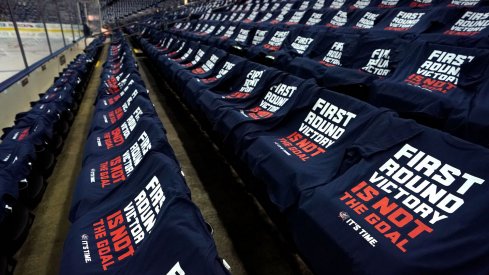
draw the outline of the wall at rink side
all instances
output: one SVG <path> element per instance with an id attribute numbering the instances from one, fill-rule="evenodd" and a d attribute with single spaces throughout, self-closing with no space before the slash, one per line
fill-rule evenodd
<path id="1" fill-rule="evenodd" d="M 12 126 L 15 119 L 16 114 L 30 109 L 30 102 L 39 100 L 39 94 L 44 92 L 53 84 L 54 78 L 86 47 L 83 39 L 75 43 L 65 50 L 52 58 L 48 61 L 8 88 L 0 93 L 0 129 Z M 61 64 L 62 55 L 66 61 L 64 64 Z M 24 87 L 22 83 L 26 81 L 26 78 L 28 82 Z"/>

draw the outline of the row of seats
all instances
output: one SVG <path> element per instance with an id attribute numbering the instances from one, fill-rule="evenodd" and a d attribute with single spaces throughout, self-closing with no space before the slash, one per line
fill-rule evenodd
<path id="1" fill-rule="evenodd" d="M 427 34 L 443 34 L 447 37 L 461 37 L 487 36 L 487 19 L 484 14 L 488 7 L 470 8 L 463 8 L 445 7 L 416 9 L 407 7 L 388 9 L 384 9 L 376 7 L 350 10 L 350 11 L 331 9 L 318 10 L 311 8 L 305 10 L 293 9 L 289 6 L 280 8 L 280 12 L 273 13 L 256 10 L 245 12 L 229 12 L 206 14 L 198 22 L 197 28 L 193 29 L 193 24 L 177 25 L 179 29 L 199 31 L 199 27 L 207 33 L 213 32 L 218 34 L 216 27 L 223 24 L 236 26 L 240 23 L 251 23 L 247 26 L 274 28 L 282 28 L 295 30 L 301 27 L 317 31 L 326 29 L 330 32 L 349 33 L 354 34 L 372 32 L 385 36 L 399 36 L 408 39 L 414 35 Z M 440 38 L 444 36 L 435 37 L 424 35 L 428 38 Z"/>
<path id="2" fill-rule="evenodd" d="M 275 5 L 282 1 L 273 1 L 272 5 L 268 6 L 271 2 L 264 0 L 252 0 L 250 1 L 244 1 L 239 5 L 235 5 L 228 10 L 233 11 L 247 11 L 252 9 L 257 6 L 266 5 L 261 9 L 266 10 L 268 7 L 273 12 L 275 7 L 279 8 L 280 6 L 289 6 L 295 9 L 302 9 L 313 8 L 318 10 L 321 9 L 360 9 L 373 7 L 377 7 L 387 9 L 403 7 L 417 8 L 438 7 L 442 6 L 455 7 L 474 7 L 486 5 L 485 1 L 477 0 L 304 0 L 306 1 L 298 0 L 283 2 L 278 5 Z"/>
<path id="3" fill-rule="evenodd" d="M 243 22 L 246 16 L 238 16 L 240 22 L 228 23 L 209 19 L 234 14 L 225 11 L 203 15 L 200 20 L 180 23 L 174 28 L 163 32 L 153 28 L 155 19 L 141 23 L 144 27 L 138 39 L 142 48 L 168 82 L 197 116 L 204 118 L 218 136 L 265 186 L 271 202 L 286 217 L 289 230 L 299 251 L 312 270 L 318 274 L 342 273 L 391 274 L 485 274 L 489 272 L 487 261 L 489 247 L 487 243 L 489 223 L 479 218 L 489 209 L 486 161 L 489 156 L 488 148 L 454 137 L 450 132 L 487 147 L 485 135 L 487 124 L 471 114 L 487 109 L 484 98 L 487 93 L 487 57 L 485 27 L 475 33 L 472 46 L 463 42 L 459 33 L 425 35 L 407 30 L 358 31 L 354 28 L 329 28 L 324 24 L 308 27 L 303 25 L 266 22 Z M 461 1 L 451 1 L 450 6 L 437 10 L 449 13 L 458 13 L 461 17 L 449 19 L 455 24 L 471 13 L 486 14 L 482 7 L 460 9 L 452 6 Z M 443 130 L 434 129 L 399 117 L 398 113 Z M 273 6 L 276 2 L 282 7 L 290 2 L 259 1 Z M 457 39 L 443 39 L 444 35 L 456 35 Z M 393 12 L 416 12 L 397 8 Z M 139 28 L 127 28 L 131 33 Z"/>
<path id="4" fill-rule="evenodd" d="M 348 12 L 368 8 L 366 9 L 378 8 L 382 9 L 386 12 L 391 9 L 404 8 L 411 8 L 420 9 L 450 7 L 467 8 L 482 7 L 487 6 L 487 1 L 475 0 L 316 0 L 276 1 L 255 0 L 251 1 L 238 1 L 239 5 L 232 5 L 225 10 L 232 13 L 245 13 L 248 20 L 258 22 L 258 20 L 267 21 L 272 18 L 278 18 L 278 22 L 282 20 L 288 12 L 292 11 L 296 12 L 295 18 L 299 20 L 303 15 L 303 11 L 316 11 L 312 21 L 324 20 L 323 16 L 324 10 L 336 10 L 338 13 L 335 23 L 340 26 L 345 23 Z M 178 14 L 196 17 L 205 16 L 203 19 L 209 19 L 210 16 L 217 17 L 222 16 L 215 13 L 211 14 L 208 10 L 222 10 L 223 5 L 218 1 L 214 1 L 209 3 L 202 3 L 174 11 L 170 11 L 162 14 L 166 16 L 170 16 Z M 365 18 L 364 22 L 373 21 L 380 19 L 378 13 Z M 420 19 L 415 17 L 406 17 L 406 21 Z M 223 6 L 232 3 L 230 2 Z"/>
<path id="5" fill-rule="evenodd" d="M 489 15 L 483 8 L 444 8 L 440 10 L 426 10 L 427 20 L 421 20 L 407 29 L 388 29 L 394 19 L 410 13 L 403 9 L 394 9 L 388 12 L 393 13 L 379 28 L 363 29 L 351 27 L 329 28 L 325 25 L 311 25 L 261 22 L 257 23 L 233 22 L 229 23 L 212 20 L 202 20 L 177 24 L 170 32 L 185 38 L 190 43 L 182 44 L 182 50 L 195 50 L 196 43 L 200 42 L 288 72 L 305 79 L 312 78 L 321 86 L 341 91 L 380 107 L 387 107 L 397 111 L 404 117 L 413 118 L 422 123 L 484 146 L 489 146 L 486 136 L 489 128 L 482 118 L 489 111 L 486 106 L 489 83 L 487 79 L 486 65 L 489 57 L 487 33 L 489 20 L 476 20 L 478 31 L 470 30 L 466 33 L 453 34 L 450 30 L 456 29 L 460 22 L 474 14 Z M 151 42 L 159 43 L 165 35 L 149 26 L 142 32 L 151 36 Z M 427 14 L 439 14 L 438 20 Z M 356 10 L 361 13 L 370 13 L 363 10 Z"/>
<path id="6" fill-rule="evenodd" d="M 237 0 L 219 0 L 210 2 L 198 1 L 191 2 L 186 5 L 181 5 L 181 1 L 175 0 L 170 1 L 165 1 L 158 4 L 158 12 L 148 15 L 136 17 L 136 21 L 152 21 L 157 24 L 160 23 L 169 24 L 167 23 L 182 21 L 180 20 L 185 20 L 190 17 L 198 17 L 213 10 L 217 10 L 222 9 L 233 4 Z"/>
<path id="7" fill-rule="evenodd" d="M 10 5 L 14 19 L 18 22 L 28 22 L 39 23 L 43 22 L 50 23 L 59 23 L 66 24 L 79 23 L 74 12 L 76 8 L 72 2 L 66 1 L 57 1 L 55 4 L 53 1 L 45 0 L 35 1 L 18 0 L 14 1 L 10 1 Z M 2 1 L 0 4 L 0 21 L 12 21 L 11 15 L 6 1 Z M 41 16 L 43 17 L 41 21 Z"/>
<path id="8" fill-rule="evenodd" d="M 210 226 L 205 222 L 199 210 L 191 200 L 190 193 L 179 164 L 166 136 L 166 132 L 150 100 L 147 89 L 138 72 L 137 64 L 132 54 L 132 49 L 118 31 L 113 35 L 107 59 L 103 68 L 90 130 L 85 145 L 82 167 L 75 188 L 69 218 L 72 224 L 65 242 L 60 274 L 104 274 L 108 271 L 112 274 L 229 274 L 227 263 L 218 257 Z"/>
<path id="9" fill-rule="evenodd" d="M 88 78 L 95 63 L 102 40 L 97 38 L 63 70 L 55 80 L 53 85 L 44 93 L 39 95 L 39 100 L 31 103 L 31 109 L 16 115 L 14 125 L 3 129 L 0 147 L 0 274 L 10 274 L 14 268 L 14 262 L 11 258 L 24 242 L 27 236 L 34 217 L 31 211 L 38 205 L 46 188 L 47 182 L 56 162 L 56 157 L 62 149 L 64 140 L 77 112 L 79 103 L 83 96 Z"/>
<path id="10" fill-rule="evenodd" d="M 117 20 L 136 13 L 144 10 L 149 8 L 157 6 L 163 0 L 151 0 L 129 1 L 120 0 L 116 1 L 108 2 L 102 9 L 104 21 L 112 21 Z"/>

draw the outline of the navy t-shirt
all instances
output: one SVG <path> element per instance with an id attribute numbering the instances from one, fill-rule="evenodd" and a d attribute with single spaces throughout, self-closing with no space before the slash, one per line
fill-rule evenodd
<path id="1" fill-rule="evenodd" d="M 134 255 L 130 262 L 123 266 L 125 274 L 169 274 L 173 275 L 188 274 L 225 275 L 229 275 L 230 273 L 227 268 L 227 264 L 218 256 L 214 241 L 207 228 L 208 228 L 198 208 L 188 198 L 182 197 L 177 197 L 173 199 L 168 199 L 168 207 L 172 209 L 162 217 L 161 223 L 153 230 L 146 243 L 141 245 L 141 252 Z M 164 247 L 164 252 L 160 249 Z"/>
<path id="2" fill-rule="evenodd" d="M 248 47 L 257 46 L 261 44 L 265 39 L 270 32 L 271 30 L 272 29 L 264 25 L 256 24 L 256 28 L 251 38 L 250 43 L 248 46 Z"/>
<path id="3" fill-rule="evenodd" d="M 125 144 L 103 155 L 86 155 L 83 166 L 78 178 L 70 212 L 70 220 L 74 221 L 84 214 L 89 208 L 103 201 L 108 194 L 119 186 L 127 183 L 131 175 L 142 171 L 139 168 L 146 160 L 145 156 L 154 151 L 166 154 L 169 157 L 174 160 L 174 155 L 162 128 L 156 127 L 151 127 L 146 129 L 136 128 L 134 133 Z"/>
<path id="4" fill-rule="evenodd" d="M 116 72 L 120 69 L 132 70 L 137 69 L 137 65 L 134 58 L 132 56 L 126 55 L 117 55 L 113 60 L 109 60 L 104 64 L 103 69 L 104 73 L 109 72 Z"/>
<path id="5" fill-rule="evenodd" d="M 50 142 L 53 136 L 54 132 L 53 125 L 54 127 L 54 121 L 50 121 L 46 116 L 41 116 L 29 115 L 18 121 L 16 125 L 8 130 L 2 137 L 3 142 L 28 142 L 34 144 L 32 145 L 44 146 Z"/>
<path id="6" fill-rule="evenodd" d="M 336 72 L 337 73 L 347 74 L 337 78 L 348 79 L 353 78 L 347 82 L 355 82 L 360 81 L 354 78 L 364 79 L 364 74 L 371 75 L 377 78 L 384 78 L 390 76 L 394 71 L 400 61 L 404 58 L 407 47 L 407 41 L 400 39 L 383 38 L 374 35 L 370 36 L 362 37 L 362 43 L 357 45 L 356 55 L 351 57 L 351 70 L 346 70 L 339 67 L 332 67 L 332 73 L 334 77 Z M 324 79 L 324 83 L 333 82 L 333 79 L 328 79 L 329 75 Z M 360 70 L 360 74 L 354 72 Z"/>
<path id="7" fill-rule="evenodd" d="M 238 33 L 234 38 L 233 40 L 228 42 L 228 47 L 235 46 L 246 47 L 250 45 L 251 43 L 251 38 L 253 37 L 255 29 L 253 25 L 244 24 L 240 24 L 240 28 L 238 29 Z"/>
<path id="8" fill-rule="evenodd" d="M 483 0 L 450 0 L 446 1 L 446 6 L 449 7 L 464 7 L 468 8 L 475 7 L 480 7 L 488 4 L 487 3 L 487 2 Z"/>
<path id="9" fill-rule="evenodd" d="M 241 23 L 234 26 L 230 26 L 228 30 L 226 31 L 224 36 L 218 37 L 212 37 L 206 40 L 209 44 L 222 49 L 228 51 L 230 47 L 242 45 L 240 46 L 246 46 L 249 39 L 253 34 L 253 26 L 245 23 Z"/>
<path id="10" fill-rule="evenodd" d="M 322 26 L 326 24 L 326 23 L 330 18 L 328 13 L 317 9 L 308 9 L 300 22 L 300 24 L 307 26 Z"/>
<path id="11" fill-rule="evenodd" d="M 180 64 L 176 63 L 171 65 L 173 66 L 167 68 L 171 71 L 169 72 L 171 75 L 171 79 L 174 79 L 179 71 L 182 70 L 189 69 L 191 70 L 202 64 L 204 60 L 205 60 L 217 50 L 217 49 L 207 46 L 203 45 L 199 45 L 199 48 L 195 50 L 195 54 L 192 58 L 188 58 L 191 60 L 186 60 Z"/>
<path id="12" fill-rule="evenodd" d="M 303 78 L 316 78 L 320 77 L 321 73 L 324 69 L 323 67 L 342 66 L 349 66 L 348 60 L 350 62 L 357 44 L 360 40 L 360 36 L 351 34 L 341 34 L 322 31 L 316 34 L 315 43 L 312 44 L 304 57 L 297 57 L 290 62 L 288 66 L 284 68 L 287 71 Z"/>
<path id="13" fill-rule="evenodd" d="M 234 38 L 238 36 L 239 30 L 239 24 L 235 23 L 229 23 L 224 30 L 218 29 L 218 30 L 214 36 L 210 36 L 209 38 L 206 38 L 206 42 L 210 45 L 217 47 L 224 48 L 226 48 L 227 42 L 229 40 L 234 40 Z"/>
<path id="14" fill-rule="evenodd" d="M 489 226 L 488 219 L 481 219 L 489 209 L 487 198 L 489 172 L 484 160 L 489 157 L 487 149 L 468 143 L 442 132 L 419 126 L 420 133 L 391 147 L 383 147 L 384 138 L 380 137 L 376 145 L 364 147 L 360 141 L 355 149 L 358 154 L 352 154 L 358 161 L 342 175 L 322 186 L 303 192 L 298 209 L 289 215 L 290 224 L 297 246 L 313 271 L 322 274 L 332 272 L 378 274 L 488 274 L 487 258 L 489 254 L 488 238 Z M 389 128 L 391 133 L 406 127 L 407 123 L 401 121 Z M 342 254 L 342 259 L 331 263 L 328 259 Z"/>
<path id="15" fill-rule="evenodd" d="M 297 201 L 300 191 L 319 185 L 336 174 L 341 164 L 341 159 L 345 153 L 346 148 L 354 143 L 358 137 L 366 132 L 371 133 L 372 138 L 384 134 L 385 126 L 370 123 L 380 115 L 386 121 L 394 114 L 346 96 L 318 88 L 309 91 L 309 97 L 300 97 L 305 101 L 299 108 L 291 110 L 278 126 L 267 131 L 248 136 L 244 142 L 247 146 L 241 156 L 251 169 L 253 174 L 265 182 L 271 200 L 281 211 L 287 208 Z"/>
<path id="16" fill-rule="evenodd" d="M 292 108 L 300 108 L 303 104 L 307 104 L 307 99 L 311 90 L 317 87 L 313 81 L 306 81 L 300 78 L 290 75 L 286 75 L 282 77 L 278 77 L 255 96 L 240 101 L 235 104 L 224 106 L 216 112 L 216 121 L 214 125 L 214 129 L 223 136 L 226 142 L 232 144 L 238 151 L 244 144 L 240 142 L 243 136 L 271 128 L 280 121 L 283 117 L 289 113 Z"/>
<path id="17" fill-rule="evenodd" d="M 121 120 L 128 114 L 132 114 L 136 108 L 140 108 L 144 112 L 155 112 L 154 107 L 149 98 L 140 94 L 135 89 L 136 95 L 134 98 L 130 97 L 125 101 L 119 101 L 110 108 L 106 110 L 96 111 L 93 116 L 92 121 L 91 128 L 90 132 L 98 130 L 105 129 Z"/>
<path id="18" fill-rule="evenodd" d="M 216 65 L 219 65 L 220 61 L 227 56 L 227 52 L 220 50 L 216 50 L 211 54 L 207 56 L 207 58 L 201 60 L 200 64 L 189 71 L 197 77 L 202 78 L 209 76 Z"/>
<path id="19" fill-rule="evenodd" d="M 295 73 L 303 69 L 307 71 L 300 73 L 303 78 L 314 78 L 321 86 L 330 87 L 358 84 L 366 84 L 378 78 L 384 78 L 390 76 L 398 66 L 398 63 L 403 59 L 406 52 L 407 41 L 399 38 L 384 38 L 373 36 L 362 37 L 362 43 L 356 45 L 355 49 L 348 56 L 343 52 L 345 43 L 341 41 L 334 41 L 321 60 L 315 59 L 316 63 L 304 61 L 299 58 L 293 60 L 290 64 L 289 70 Z M 305 72 L 310 73 L 307 76 Z"/>
<path id="20" fill-rule="evenodd" d="M 73 97 L 73 90 L 70 85 L 65 85 L 65 86 L 61 88 L 57 87 L 53 87 L 49 89 L 46 93 L 40 95 L 40 100 L 37 101 L 37 103 L 46 103 L 55 102 L 66 109 L 68 109 L 72 107 L 75 101 Z"/>
<path id="21" fill-rule="evenodd" d="M 375 105 L 391 108 L 426 123 L 434 123 L 434 127 L 440 127 L 447 131 L 454 131 L 458 128 L 463 127 L 463 122 L 472 106 L 476 95 L 479 93 L 480 87 L 488 72 L 486 68 L 489 61 L 489 51 L 475 48 L 466 48 L 446 46 L 420 42 L 412 45 L 413 49 L 411 53 L 399 67 L 392 77 L 383 81 L 375 82 L 372 89 L 373 93 L 371 100 Z"/>
<path id="22" fill-rule="evenodd" d="M 280 11 L 275 9 L 272 9 L 268 10 L 262 10 L 262 11 L 258 16 L 258 18 L 254 21 L 257 22 L 259 24 L 264 24 L 269 25 L 269 23 L 272 19 L 276 17 L 276 16 Z M 272 5 L 277 5 L 280 3 L 275 3 Z M 277 6 L 276 8 L 278 8 Z"/>
<path id="23" fill-rule="evenodd" d="M 61 74 L 59 78 L 56 79 L 53 85 L 54 86 L 64 86 L 65 84 L 69 84 L 73 87 L 81 83 L 81 77 L 77 71 L 71 70 L 70 71 L 66 70 Z"/>
<path id="24" fill-rule="evenodd" d="M 175 89 L 179 90 L 186 85 L 188 81 L 194 78 L 205 78 L 211 75 L 214 67 L 219 65 L 223 60 L 227 54 L 227 52 L 220 50 L 216 50 L 211 54 L 207 55 L 201 59 L 201 61 L 196 64 L 191 69 L 183 70 L 179 70 L 175 75 L 173 81 Z"/>
<path id="25" fill-rule="evenodd" d="M 324 21 L 327 23 L 324 25 L 332 31 L 345 26 L 351 19 L 353 13 L 348 11 L 344 9 L 337 10 L 335 8 L 334 10 L 330 10 L 326 11 L 328 19 Z"/>
<path id="26" fill-rule="evenodd" d="M 121 69 L 119 73 L 113 74 L 109 74 L 102 76 L 102 84 L 98 90 L 98 96 L 111 95 L 119 93 L 121 90 L 125 89 L 128 85 L 137 84 L 141 86 L 145 86 L 144 82 L 142 81 L 141 77 L 137 71 L 133 71 L 129 70 Z"/>
<path id="27" fill-rule="evenodd" d="M 429 29 L 422 35 L 422 38 L 429 41 L 456 46 L 456 45 L 470 47 L 488 47 L 487 37 L 489 34 L 489 11 L 488 7 L 479 7 L 470 9 L 462 8 L 436 9 L 435 14 L 437 14 L 433 23 Z"/>
<path id="28" fill-rule="evenodd" d="M 126 59 L 126 62 L 120 63 L 117 62 L 117 61 L 113 63 L 109 63 L 109 64 L 113 64 L 115 66 L 108 66 L 103 68 L 100 78 L 105 79 L 109 76 L 122 74 L 123 73 L 127 73 L 131 72 L 137 74 L 138 72 L 137 68 L 134 63 L 134 60 L 132 60 Z"/>
<path id="29" fill-rule="evenodd" d="M 152 160 L 148 164 L 151 169 L 144 173 L 139 173 L 132 183 L 121 187 L 107 198 L 102 205 L 93 209 L 73 224 L 65 242 L 60 274 L 102 274 L 108 271 L 129 274 L 139 273 L 150 274 L 184 274 L 173 269 L 177 265 L 186 272 L 201 274 L 227 274 L 218 258 L 213 241 L 200 214 L 190 201 L 187 187 L 178 167 L 170 160 L 163 155 L 154 155 Z"/>
<path id="30" fill-rule="evenodd" d="M 10 199 L 17 199 L 19 194 L 19 181 L 20 181 L 28 177 L 31 172 L 32 167 L 29 163 L 35 160 L 35 149 L 32 143 L 26 142 L 12 142 L 4 141 L 0 146 L 0 222 L 2 222 L 6 215 L 12 212 L 12 205 L 8 204 L 13 202 L 6 196 L 10 196 Z"/>
<path id="31" fill-rule="evenodd" d="M 409 1 L 404 5 L 412 8 L 428 8 L 435 7 L 439 5 L 441 6 L 446 0 L 412 0 L 410 1 Z"/>
<path id="32" fill-rule="evenodd" d="M 203 37 L 199 39 L 209 44 L 213 44 L 218 41 L 219 41 L 221 37 L 225 34 L 231 24 L 234 26 L 236 24 L 232 23 L 225 21 L 214 21 L 218 24 L 215 29 L 211 32 L 209 36 Z"/>
<path id="33" fill-rule="evenodd" d="M 242 105 L 252 101 L 267 91 L 269 87 L 280 82 L 281 78 L 286 75 L 274 69 L 248 61 L 242 71 L 233 70 L 231 74 L 227 74 L 218 85 L 209 90 L 203 90 L 196 99 L 198 105 L 212 124 L 216 121 L 221 114 L 219 109 L 234 106 Z"/>
<path id="34" fill-rule="evenodd" d="M 357 44 L 356 54 L 351 57 L 349 69 L 337 66 L 333 66 L 330 71 L 323 77 L 318 80 L 319 83 L 326 86 L 341 85 L 361 83 L 366 83 L 367 79 L 372 78 L 384 78 L 389 76 L 397 69 L 399 61 L 402 61 L 406 53 L 407 41 L 395 38 L 384 38 L 373 35 L 371 36 L 362 37 L 362 43 Z"/>
<path id="35" fill-rule="evenodd" d="M 91 132 L 85 143 L 84 160 L 88 157 L 100 156 L 108 154 L 122 146 L 127 142 L 128 142 L 133 135 L 138 135 L 142 129 L 151 130 L 154 126 L 159 130 L 164 128 L 156 114 L 151 112 L 149 113 L 145 113 L 138 107 L 131 113 L 126 115 L 124 119 L 108 128 L 102 130 Z"/>
<path id="36" fill-rule="evenodd" d="M 273 66 L 279 68 L 279 69 L 286 68 L 291 60 L 295 57 L 300 56 L 308 56 L 313 49 L 315 44 L 320 40 L 322 40 L 321 34 L 314 30 L 309 30 L 305 28 L 303 30 L 287 37 L 279 51 L 273 52 L 266 56 L 267 59 L 270 59 Z"/>
<path id="37" fill-rule="evenodd" d="M 144 43 L 143 41 L 143 46 L 146 45 L 145 48 L 146 49 L 150 52 L 151 56 L 154 58 L 158 57 L 159 54 L 170 52 L 170 46 L 171 48 L 174 42 L 175 44 L 177 40 L 176 37 L 171 34 L 167 33 L 164 39 L 159 42 L 155 45 L 148 43 Z"/>
<path id="38" fill-rule="evenodd" d="M 40 116 L 44 116 L 48 118 L 52 123 L 56 123 L 60 119 L 62 114 L 67 110 L 55 102 L 51 102 L 49 103 L 34 103 L 29 111 L 18 113 L 15 118 L 15 123 L 19 122 L 25 119 L 30 120 L 33 116 L 36 120 Z"/>
<path id="39" fill-rule="evenodd" d="M 256 46 L 250 47 L 247 52 L 247 56 L 250 58 L 260 57 L 259 56 L 264 55 L 280 50 L 289 34 L 291 37 L 296 35 L 294 34 L 300 30 L 293 30 L 290 28 L 279 26 L 278 27 L 274 27 L 269 30 L 264 38 L 261 43 Z"/>
<path id="40" fill-rule="evenodd" d="M 244 58 L 230 54 L 223 58 L 223 62 L 216 64 L 209 74 L 204 77 L 200 78 L 194 78 L 189 81 L 186 85 L 185 91 L 195 92 L 198 90 L 207 88 L 217 84 L 220 79 L 221 79 L 232 70 L 239 64 L 247 61 Z"/>
<path id="41" fill-rule="evenodd" d="M 27 125 L 33 123 L 38 120 L 44 120 L 48 124 L 49 124 L 48 128 L 51 128 L 54 124 L 60 120 L 61 116 L 65 109 L 54 102 L 50 103 L 38 103 L 40 104 L 35 103 L 29 111 L 25 112 L 17 113 L 15 120 L 15 125 Z"/>
<path id="42" fill-rule="evenodd" d="M 392 9 L 397 8 L 403 6 L 408 3 L 412 1 L 410 0 L 372 0 L 371 4 L 369 5 L 372 7 L 386 9 Z"/>
<path id="43" fill-rule="evenodd" d="M 195 33 L 195 37 L 198 39 L 203 38 L 215 32 L 218 27 L 218 23 L 219 24 L 217 21 L 213 21 L 205 20 L 206 23 L 205 24 L 201 31 Z"/>
<path id="44" fill-rule="evenodd" d="M 133 98 L 138 95 L 147 96 L 149 92 L 145 87 L 133 81 L 130 81 L 125 84 L 123 89 L 121 89 L 118 93 L 111 95 L 103 94 L 99 94 L 96 101 L 95 106 L 96 111 L 100 111 L 109 109 L 115 104 L 120 101 L 125 101 L 131 97 Z"/>
<path id="45" fill-rule="evenodd" d="M 374 30 L 379 31 L 385 31 L 396 32 L 400 34 L 406 33 L 419 34 L 427 30 L 431 27 L 433 20 L 439 15 L 436 13 L 437 9 L 417 9 L 399 8 L 390 11 L 385 15 L 384 19 L 377 24 L 374 28 Z"/>
<path id="46" fill-rule="evenodd" d="M 370 3 L 371 5 L 372 0 L 350 0 L 346 5 L 349 10 L 363 9 L 369 7 Z"/>
<path id="47" fill-rule="evenodd" d="M 196 42 L 192 41 L 183 41 L 183 42 L 177 50 L 173 51 L 163 54 L 163 56 L 169 58 L 173 60 L 177 60 L 183 56 L 186 53 L 190 51 L 197 46 Z"/>
<path id="48" fill-rule="evenodd" d="M 169 56 L 162 55 L 158 57 L 157 61 L 159 65 L 159 66 L 163 68 L 168 67 L 167 69 L 172 69 L 168 66 L 174 65 L 178 65 L 175 63 L 183 64 L 189 62 L 194 56 L 197 52 L 199 48 L 199 44 L 194 42 L 190 42 L 192 43 L 189 43 L 189 47 L 183 51 L 181 56 L 167 57 Z"/>
<path id="49" fill-rule="evenodd" d="M 339 32 L 367 32 L 371 30 L 378 24 L 382 21 L 388 12 L 388 11 L 381 9 L 377 9 L 367 8 L 365 9 L 359 9 L 352 12 L 348 21 L 345 25 L 338 29 Z"/>
<path id="50" fill-rule="evenodd" d="M 242 22 L 247 23 L 251 23 L 257 21 L 260 17 L 261 13 L 258 6 L 256 6 L 255 9 L 250 10 L 250 12 L 246 15 L 242 21 Z"/>
<path id="51" fill-rule="evenodd" d="M 190 43 L 190 42 L 184 39 L 180 39 L 180 40 L 174 42 L 170 48 L 166 51 L 163 51 L 158 54 L 160 54 L 169 57 L 173 57 L 173 56 L 181 54 L 182 52 L 186 50 Z"/>
<path id="52" fill-rule="evenodd" d="M 278 9 L 277 10 L 278 12 L 273 16 L 272 17 L 270 23 L 272 24 L 276 24 L 283 23 L 287 22 L 287 18 L 290 17 L 290 13 L 295 3 L 293 2 L 287 2 L 285 1 L 281 3 L 283 5 Z"/>
<path id="53" fill-rule="evenodd" d="M 486 117 L 489 117 L 489 82 L 486 74 L 484 84 L 480 86 L 480 88 L 474 98 L 471 106 L 468 113 L 468 116 L 462 127 L 456 131 L 456 135 L 464 139 L 489 148 L 489 140 L 486 138 L 489 134 L 489 122 Z"/>
<path id="54" fill-rule="evenodd" d="M 244 66 L 240 65 L 249 62 L 245 59 L 237 56 L 232 55 L 228 55 L 219 64 L 214 67 L 210 74 L 203 78 L 193 78 L 188 81 L 183 89 L 183 97 L 191 99 L 186 101 L 191 107 L 197 109 L 197 99 L 200 95 L 201 91 L 205 89 L 209 89 L 217 85 L 221 80 L 221 79 L 234 70 L 240 70 L 238 69 Z"/>
<path id="55" fill-rule="evenodd" d="M 287 25 L 297 25 L 303 22 L 305 15 L 306 17 L 307 10 L 303 9 L 304 10 L 292 10 L 286 15 L 284 19 L 284 23 Z"/>
<path id="56" fill-rule="evenodd" d="M 124 87 L 125 83 L 131 80 L 135 81 L 139 84 L 144 86 L 144 82 L 141 79 L 137 68 L 133 66 L 128 67 L 126 66 L 122 66 L 114 69 L 105 69 L 101 74 L 101 80 L 103 84 L 99 87 L 98 91 L 107 94 L 113 94 L 117 92 Z"/>
<path id="57" fill-rule="evenodd" d="M 104 73 L 112 73 L 117 72 L 121 69 L 129 70 L 133 70 L 137 69 L 137 65 L 133 57 L 121 56 L 123 57 L 118 58 L 113 61 L 109 61 L 109 60 L 105 63 L 103 69 Z"/>

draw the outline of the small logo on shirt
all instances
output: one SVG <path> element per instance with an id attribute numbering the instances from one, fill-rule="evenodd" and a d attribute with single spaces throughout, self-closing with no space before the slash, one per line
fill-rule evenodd
<path id="1" fill-rule="evenodd" d="M 337 216 L 343 220 L 341 221 L 344 221 L 350 218 L 349 214 L 347 212 L 343 211 L 341 211 L 340 213 L 339 211 L 339 216 Z"/>
<path id="2" fill-rule="evenodd" d="M 81 239 L 83 252 L 85 263 L 91 262 L 91 258 L 88 241 L 89 237 L 87 234 L 83 234 L 82 236 L 81 234 Z"/>

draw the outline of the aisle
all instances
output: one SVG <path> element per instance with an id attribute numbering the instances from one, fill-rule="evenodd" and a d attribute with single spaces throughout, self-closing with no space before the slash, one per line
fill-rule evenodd
<path id="1" fill-rule="evenodd" d="M 34 211 L 36 216 L 28 237 L 26 241 L 15 257 L 18 263 L 14 274 L 29 275 L 58 274 L 60 260 L 64 241 L 69 229 L 68 213 L 74 186 L 78 175 L 80 171 L 84 145 L 88 132 L 97 90 L 100 84 L 100 76 L 102 65 L 107 57 L 107 46 L 104 46 L 89 83 L 84 97 L 80 105 L 78 113 L 72 125 L 69 133 L 65 141 L 64 148 L 57 158 L 57 163 L 51 177 L 47 179 L 48 185 L 42 201 Z"/>

